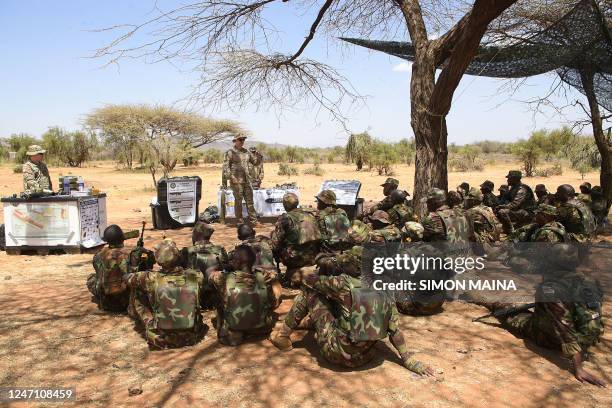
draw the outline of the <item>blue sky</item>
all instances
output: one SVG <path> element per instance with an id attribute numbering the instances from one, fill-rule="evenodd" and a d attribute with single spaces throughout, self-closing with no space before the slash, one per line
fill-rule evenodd
<path id="1" fill-rule="evenodd" d="M 97 33 L 90 30 L 122 23 L 142 22 L 151 10 L 153 0 L 56 0 L 0 0 L 0 53 L 3 57 L 0 66 L 0 137 L 20 132 L 26 132 L 38 136 L 49 127 L 57 125 L 69 129 L 79 129 L 84 115 L 105 104 L 128 103 L 172 104 L 187 94 L 195 76 L 168 64 L 147 64 L 140 60 L 126 60 L 118 67 L 103 67 L 103 61 L 89 58 L 95 50 L 115 37 L 110 33 Z M 503 81 L 465 76 L 456 94 L 448 120 L 449 142 L 460 144 L 484 139 L 510 141 L 526 137 L 535 129 L 557 127 L 583 115 L 578 109 L 570 108 L 562 118 L 551 111 L 535 116 L 522 101 L 538 95 L 546 94 L 554 78 L 551 74 L 532 78 L 513 96 L 498 90 Z M 316 40 L 307 51 L 307 56 L 321 60 L 339 69 L 360 93 L 368 96 L 366 105 L 350 115 L 348 125 L 351 131 L 358 132 L 368 129 L 375 136 L 385 140 L 396 140 L 412 136 L 409 115 L 409 93 L 410 69 L 406 61 L 354 47 L 345 48 L 340 56 L 334 46 L 323 40 Z M 308 146 L 330 146 L 344 143 L 347 135 L 339 124 L 329 119 L 327 115 L 301 111 L 286 114 L 279 119 L 271 109 L 267 111 L 248 110 L 240 112 L 215 111 L 206 113 L 214 117 L 235 119 L 250 130 L 254 138 L 261 141 Z M 310 24 L 298 16 L 289 16 L 276 8 L 267 16 L 284 34 L 283 49 L 297 49 Z M 167 0 L 158 2 L 168 8 L 177 1 Z M 576 92 L 571 91 L 570 100 L 583 97 Z"/>

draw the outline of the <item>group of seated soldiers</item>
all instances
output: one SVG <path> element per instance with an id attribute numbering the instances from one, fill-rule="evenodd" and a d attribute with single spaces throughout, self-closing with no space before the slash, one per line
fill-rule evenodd
<path id="1" fill-rule="evenodd" d="M 535 195 L 528 185 L 521 183 L 521 171 L 509 171 L 507 185 L 498 196 L 493 195 L 494 184 L 487 180 L 477 189 L 463 183 L 453 192 L 432 188 L 425 199 L 428 214 L 419 220 L 408 193 L 398 188 L 399 182 L 391 177 L 382 185 L 384 198 L 353 221 L 337 206 L 334 191 L 324 189 L 316 196 L 317 208 L 300 207 L 297 195 L 288 192 L 283 198 L 284 214 L 279 217 L 270 237 L 256 234 L 251 225 L 243 224 L 237 227 L 239 243 L 228 254 L 223 247 L 212 243 L 213 227 L 203 222 L 196 223 L 192 233 L 193 246 L 179 250 L 172 240 L 163 240 L 153 251 L 139 252 L 123 247 L 124 233 L 114 224 L 103 233 L 108 246 L 95 255 L 93 263 L 96 272 L 89 277 L 87 284 L 100 308 L 111 311 L 126 311 L 139 324 L 151 348 L 162 349 L 196 344 L 206 332 L 201 310 L 214 307 L 217 316 L 213 320 L 220 344 L 235 346 L 251 335 L 269 335 L 270 341 L 280 350 L 292 350 L 291 332 L 297 328 L 313 329 L 321 355 L 332 363 L 348 367 L 358 367 L 370 361 L 376 350 L 375 343 L 387 337 L 398 352 L 406 368 L 419 375 L 432 376 L 432 369 L 411 357 L 399 325 L 399 314 L 424 315 L 440 311 L 442 302 L 392 301 L 361 283 L 363 247 L 368 243 L 452 242 L 471 242 L 492 247 L 505 237 L 512 242 L 547 242 L 554 243 L 589 242 L 606 218 L 596 189 L 584 184 L 578 197 L 570 185 L 561 185 L 554 196 L 538 185 Z M 603 382 L 583 368 L 582 359 L 588 348 L 597 342 L 603 331 L 601 316 L 601 295 L 590 302 L 582 304 L 559 301 L 536 302 L 535 310 L 499 319 L 509 328 L 545 347 L 557 348 L 572 361 L 574 374 L 578 380 L 602 386 Z M 282 283 L 300 289 L 287 316 L 277 326 L 273 312 L 281 303 Z M 577 272 L 570 262 L 563 265 L 574 287 L 594 287 L 587 277 Z M 483 304 L 494 312 L 508 305 Z M 542 282 L 550 282 L 559 277 L 545 277 Z M 152 258 L 161 268 L 152 270 Z M 571 247 L 563 247 L 564 255 L 571 252 Z M 286 266 L 282 276 L 279 262 Z"/>

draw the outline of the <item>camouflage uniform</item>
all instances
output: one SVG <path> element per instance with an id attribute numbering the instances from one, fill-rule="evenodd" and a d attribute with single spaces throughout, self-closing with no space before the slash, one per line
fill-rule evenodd
<path id="1" fill-rule="evenodd" d="M 591 239 L 596 229 L 596 223 L 595 218 L 590 208 L 585 203 L 574 198 L 560 204 L 558 208 L 559 213 L 558 220 L 565 228 L 574 240 L 578 242 L 585 242 Z"/>
<path id="2" fill-rule="evenodd" d="M 256 260 L 253 267 L 263 270 L 275 271 L 276 267 L 272 250 L 270 238 L 262 235 L 256 235 L 258 236 L 241 241 L 239 245 L 244 245 L 249 247 L 256 253 Z"/>
<path id="3" fill-rule="evenodd" d="M 403 228 L 406 222 L 417 221 L 418 219 L 412 207 L 410 207 L 404 203 L 400 203 L 395 205 L 390 209 L 386 212 L 389 214 L 389 219 L 392 224 L 399 228 Z"/>
<path id="4" fill-rule="evenodd" d="M 233 147 L 225 152 L 223 168 L 223 184 L 227 183 L 228 179 L 234 196 L 235 202 L 235 215 L 238 220 L 242 220 L 242 203 L 244 198 L 247 206 L 249 220 L 256 223 L 257 219 L 253 201 L 253 181 L 249 170 L 249 166 L 258 166 L 261 162 L 261 158 L 244 148 L 237 149 Z"/>
<path id="5" fill-rule="evenodd" d="M 386 211 L 390 209 L 394 204 L 389 194 L 388 196 L 384 197 L 381 201 L 368 208 L 368 209 L 365 215 L 367 216 L 372 215 L 375 211 L 379 210 Z M 399 185 L 399 180 L 392 178 L 387 178 L 385 182 L 380 186 L 384 187 L 387 185 L 394 186 L 396 189 Z"/>
<path id="6" fill-rule="evenodd" d="M 127 308 L 129 299 L 129 292 L 122 280 L 123 275 L 129 273 L 129 261 L 131 249 L 126 248 L 121 245 L 109 245 L 96 254 L 93 259 L 93 266 L 96 272 L 88 276 L 87 281 L 87 286 L 99 308 L 103 310 L 117 312 L 125 312 Z M 106 283 L 106 279 L 113 280 Z"/>
<path id="7" fill-rule="evenodd" d="M 352 289 L 361 287 L 361 280 L 343 273 L 338 276 L 326 276 L 308 275 L 305 285 L 308 289 L 304 291 L 303 295 L 297 298 L 292 308 L 285 318 L 285 325 L 294 330 L 308 313 L 314 323 L 316 332 L 316 340 L 322 355 L 328 362 L 348 367 L 358 367 L 364 365 L 374 357 L 376 340 L 356 341 L 351 337 L 351 320 L 355 316 L 350 312 L 353 301 Z M 398 351 L 403 356 L 407 355 L 407 348 L 399 327 L 399 316 L 394 303 L 388 303 L 388 326 L 385 331 Z M 366 326 L 376 330 L 382 330 L 386 322 L 378 322 L 380 325 Z"/>
<path id="8" fill-rule="evenodd" d="M 257 189 L 261 188 L 261 184 L 263 180 L 264 176 L 264 167 L 263 160 L 259 160 L 258 164 L 254 164 L 249 162 L 249 170 L 251 175 L 252 185 L 253 188 Z M 253 149 L 250 151 L 254 153 Z"/>
<path id="9" fill-rule="evenodd" d="M 216 270 L 212 270 L 207 273 L 207 280 L 213 284 L 222 300 L 221 304 L 217 311 L 216 327 L 219 340 L 222 344 L 235 346 L 243 341 L 245 335 L 254 334 L 261 334 L 270 332 L 274 324 L 273 311 L 280 300 L 275 297 L 272 287 L 277 281 L 276 271 L 256 269 L 252 272 L 234 271 L 226 273 Z"/>
<path id="10" fill-rule="evenodd" d="M 220 266 L 219 261 L 222 263 L 226 263 L 228 259 L 227 252 L 223 246 L 214 244 L 208 241 L 198 241 L 193 246 L 184 248 L 182 252 L 184 266 L 189 269 L 194 269 L 203 273 L 210 268 L 216 268 Z"/>
<path id="11" fill-rule="evenodd" d="M 155 254 L 157 260 L 163 268 L 158 271 L 147 271 L 128 274 L 125 278 L 127 285 L 132 291 L 132 296 L 130 300 L 129 314 L 143 326 L 146 340 L 151 348 L 156 349 L 176 348 L 196 344 L 203 336 L 207 327 L 203 323 L 200 310 L 199 293 L 203 289 L 204 277 L 201 272 L 191 269 L 184 269 L 179 266 L 175 266 L 180 260 L 180 255 L 173 242 L 165 240 L 158 248 Z"/>
<path id="12" fill-rule="evenodd" d="M 571 271 L 551 279 L 546 280 L 538 286 L 536 293 L 536 304 L 534 312 L 522 313 L 501 319 L 504 325 L 524 338 L 532 339 L 538 346 L 554 349 L 560 349 L 565 357 L 572 358 L 575 354 L 587 351 L 589 347 L 597 343 L 603 332 L 603 324 L 601 314 L 601 290 L 597 284 L 576 271 Z M 591 298 L 586 300 L 585 295 Z"/>
<path id="13" fill-rule="evenodd" d="M 595 218 L 598 228 L 601 228 L 604 224 L 608 214 L 607 202 L 603 195 L 601 187 L 595 186 L 592 190 L 591 203 L 590 207 Z"/>
<path id="14" fill-rule="evenodd" d="M 486 206 L 494 209 L 495 208 L 499 205 L 499 200 L 497 196 L 493 193 L 492 192 L 488 192 L 483 194 L 483 199 L 482 204 Z"/>
<path id="15" fill-rule="evenodd" d="M 373 230 L 369 232 L 369 242 L 400 242 L 402 238 L 401 231 L 395 225 L 391 224 L 389 214 L 381 210 L 377 210 L 372 214 L 371 218 Z M 381 226 L 376 227 L 376 223 Z"/>
<path id="16" fill-rule="evenodd" d="M 273 252 L 288 268 L 288 275 L 293 270 L 306 266 L 314 265 L 316 256 L 319 251 L 321 236 L 316 219 L 310 212 L 296 207 L 287 213 L 283 214 L 278 218 L 271 236 L 271 245 Z"/>
<path id="17" fill-rule="evenodd" d="M 431 212 L 423 219 L 422 224 L 424 229 L 423 238 L 424 241 L 437 241 L 460 242 L 467 242 L 469 234 L 469 227 L 467 219 L 464 212 L 459 209 L 450 209 L 447 205 L 443 205 L 435 211 Z"/>
<path id="18" fill-rule="evenodd" d="M 45 190 L 52 190 L 52 184 L 50 178 L 48 169 L 45 163 L 41 162 L 37 164 L 29 160 L 23 164 L 23 170 L 22 168 L 24 186 L 23 188 L 25 193 L 39 193 Z"/>
<path id="19" fill-rule="evenodd" d="M 466 207 L 469 207 L 465 212 L 467 218 L 471 226 L 470 230 L 472 234 L 471 241 L 482 243 L 493 243 L 500 240 L 501 225 L 490 207 L 482 204 L 483 196 L 482 192 L 472 187 L 466 197 Z"/>
<path id="20" fill-rule="evenodd" d="M 346 248 L 350 245 L 349 242 L 348 231 L 351 225 L 351 222 L 343 209 L 336 207 L 329 206 L 318 212 L 317 216 L 317 220 L 322 239 L 323 248 L 333 251 L 338 251 Z"/>
<path id="21" fill-rule="evenodd" d="M 533 211 L 536 205 L 535 197 L 531 188 L 527 185 L 519 182 L 511 187 L 507 197 L 508 201 L 502 208 L 498 208 L 498 217 L 506 229 L 511 232 L 513 228 L 528 224 L 533 218 Z M 518 171 L 511 171 L 508 176 L 511 177 L 520 177 L 521 173 Z"/>

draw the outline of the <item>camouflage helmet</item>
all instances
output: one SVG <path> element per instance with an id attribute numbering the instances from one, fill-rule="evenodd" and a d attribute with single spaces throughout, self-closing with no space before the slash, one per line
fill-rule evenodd
<path id="1" fill-rule="evenodd" d="M 214 228 L 208 224 L 203 222 L 197 222 L 192 231 L 192 242 L 195 243 L 203 240 L 207 240 L 211 237 L 214 232 Z"/>
<path id="2" fill-rule="evenodd" d="M 539 204 L 535 210 L 534 212 L 537 214 L 541 214 L 548 215 L 553 217 L 557 217 L 558 215 L 558 209 L 554 206 L 547 204 Z"/>
<path id="3" fill-rule="evenodd" d="M 170 268 L 176 265 L 180 259 L 180 253 L 176 245 L 173 241 L 169 239 L 165 239 L 155 247 L 155 258 L 158 264 L 164 268 Z"/>
<path id="4" fill-rule="evenodd" d="M 492 181 L 488 180 L 485 180 L 480 186 L 480 187 L 485 189 L 489 191 L 493 191 L 494 187 L 494 183 Z"/>
<path id="5" fill-rule="evenodd" d="M 328 190 L 322 190 L 316 197 L 316 199 L 327 205 L 335 205 L 336 203 L 336 195 L 333 190 L 332 190 L 326 189 Z"/>
<path id="6" fill-rule="evenodd" d="M 124 243 L 125 237 L 122 228 L 115 224 L 112 224 L 105 229 L 103 233 L 103 240 L 109 244 L 115 245 Z"/>
<path id="7" fill-rule="evenodd" d="M 522 177 L 522 172 L 519 170 L 510 170 L 506 176 L 506 178 L 516 178 L 521 179 Z"/>
<path id="8" fill-rule="evenodd" d="M 299 199 L 297 195 L 294 193 L 289 192 L 284 195 L 282 200 L 283 206 L 284 207 L 286 211 L 290 211 L 298 207 L 299 203 Z"/>
<path id="9" fill-rule="evenodd" d="M 469 190 L 466 197 L 467 200 L 476 202 L 481 203 L 483 199 L 483 195 L 481 191 L 478 189 L 473 187 L 469 189 Z"/>
<path id="10" fill-rule="evenodd" d="M 407 196 L 407 192 L 406 192 L 402 190 L 396 189 L 389 196 L 391 201 L 394 205 L 396 204 L 400 204 L 404 202 Z"/>
<path id="11" fill-rule="evenodd" d="M 568 184 L 564 184 L 559 186 L 558 187 L 556 193 L 557 198 L 558 197 L 565 197 L 570 198 L 575 196 L 576 194 L 573 186 L 572 186 Z"/>
<path id="12" fill-rule="evenodd" d="M 424 227 L 419 223 L 414 221 L 406 222 L 402 230 L 403 235 L 409 238 L 413 241 L 417 241 L 423 239 Z"/>
<path id="13" fill-rule="evenodd" d="M 437 188 L 431 188 L 428 193 L 426 197 L 427 201 L 430 202 L 430 201 L 435 203 L 439 205 L 446 203 L 446 193 L 444 190 Z"/>
<path id="14" fill-rule="evenodd" d="M 382 210 L 376 210 L 369 218 L 373 221 L 377 221 L 386 224 L 390 224 L 391 222 L 388 213 Z"/>
<path id="15" fill-rule="evenodd" d="M 399 180 L 394 178 L 388 177 L 385 181 L 381 186 L 392 185 L 390 186 L 398 187 L 399 185 Z"/>
<path id="16" fill-rule="evenodd" d="M 351 225 L 348 232 L 350 239 L 355 243 L 360 244 L 367 241 L 371 228 L 366 224 L 358 220 L 354 220 Z"/>

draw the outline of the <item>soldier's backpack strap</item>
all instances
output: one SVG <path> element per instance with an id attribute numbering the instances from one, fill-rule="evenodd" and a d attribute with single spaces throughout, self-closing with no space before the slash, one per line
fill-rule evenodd
<path id="1" fill-rule="evenodd" d="M 441 219 L 445 228 L 447 242 L 448 241 L 452 243 L 459 242 L 463 242 L 467 243 L 469 240 L 469 224 L 464 214 L 454 211 L 437 211 L 436 213 Z"/>
<path id="2" fill-rule="evenodd" d="M 157 273 L 155 281 L 155 287 L 154 324 L 157 329 L 168 330 L 181 330 L 194 329 L 196 324 L 197 313 L 199 313 L 199 288 L 195 274 L 185 272 L 179 275 Z"/>
<path id="3" fill-rule="evenodd" d="M 392 309 L 385 293 L 369 288 L 363 287 L 357 279 L 351 278 L 351 298 L 350 317 L 348 335 L 353 342 L 370 341 L 375 341 L 383 339 L 387 337 L 389 324 L 391 317 Z"/>

